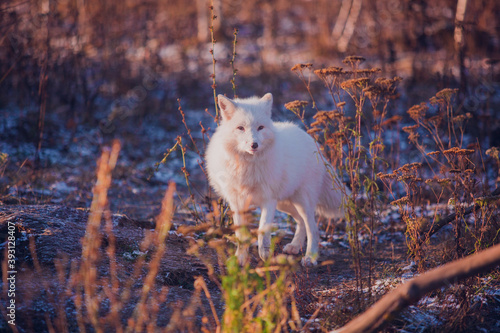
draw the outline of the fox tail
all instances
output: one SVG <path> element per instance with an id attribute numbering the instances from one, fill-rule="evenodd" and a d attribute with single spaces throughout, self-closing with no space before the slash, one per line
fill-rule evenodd
<path id="1" fill-rule="evenodd" d="M 333 176 L 328 172 L 324 179 L 321 192 L 319 202 L 316 209 L 317 214 L 327 218 L 344 218 L 345 211 L 344 207 L 347 203 L 347 197 L 350 193 L 350 191 L 338 177 L 334 171 L 332 170 Z"/>

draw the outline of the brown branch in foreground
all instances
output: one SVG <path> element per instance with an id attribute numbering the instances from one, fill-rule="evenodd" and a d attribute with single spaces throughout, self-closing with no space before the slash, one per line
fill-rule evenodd
<path id="1" fill-rule="evenodd" d="M 457 217 L 457 213 L 452 213 L 441 219 L 435 222 L 430 225 L 426 223 L 420 227 L 420 233 L 422 241 L 424 241 L 437 232 L 443 227 L 448 224 L 454 221 Z M 461 215 L 465 217 L 470 214 L 474 211 L 480 208 L 480 203 L 476 203 L 472 206 L 467 208 Z M 500 194 L 500 187 L 498 187 L 488 196 L 483 198 L 487 200 L 498 199 Z"/>
<path id="2" fill-rule="evenodd" d="M 332 332 L 338 333 L 359 332 L 371 332 L 379 328 L 385 323 L 389 321 L 393 316 L 406 307 L 416 302 L 428 292 L 447 286 L 482 272 L 488 271 L 500 263 L 500 243 L 486 250 L 459 260 L 441 266 L 412 279 L 398 287 L 394 290 L 383 297 L 365 312 L 341 328 Z"/>

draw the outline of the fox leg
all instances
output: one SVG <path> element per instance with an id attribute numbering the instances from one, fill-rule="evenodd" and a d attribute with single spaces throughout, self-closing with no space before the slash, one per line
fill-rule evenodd
<path id="1" fill-rule="evenodd" d="M 244 229 L 245 221 L 244 213 L 235 212 L 233 216 L 233 222 L 236 228 L 235 233 L 237 240 L 237 249 L 235 254 L 237 257 L 240 265 L 244 265 L 247 261 L 248 257 L 248 243 L 249 239 L 248 235 L 248 231 Z"/>
<path id="2" fill-rule="evenodd" d="M 269 252 L 271 244 L 271 238 L 270 231 L 274 217 L 277 204 L 277 201 L 273 200 L 263 204 L 261 207 L 261 215 L 259 224 L 258 245 L 259 256 L 265 261 L 269 256 Z"/>
<path id="3" fill-rule="evenodd" d="M 277 207 L 277 209 L 288 214 L 292 216 L 297 223 L 296 230 L 292 241 L 283 248 L 283 252 L 289 254 L 298 254 L 303 247 L 306 239 L 306 229 L 304 221 L 298 212 L 294 205 L 289 202 L 280 202 Z"/>
<path id="4" fill-rule="evenodd" d="M 295 208 L 304 221 L 306 231 L 307 235 L 307 244 L 305 256 L 302 259 L 302 264 L 306 266 L 317 265 L 318 250 L 319 236 L 319 231 L 315 220 L 314 213 L 314 209 L 310 209 L 311 205 L 307 205 L 295 204 Z"/>

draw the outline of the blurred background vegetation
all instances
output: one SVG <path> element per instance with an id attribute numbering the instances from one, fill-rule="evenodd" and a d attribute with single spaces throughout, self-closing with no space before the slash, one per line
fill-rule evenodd
<path id="1" fill-rule="evenodd" d="M 416 123 L 406 111 L 422 102 L 421 109 L 443 88 L 458 88 L 453 108 L 457 118 L 466 115 L 463 146 L 474 145 L 480 152 L 475 159 L 477 187 L 461 196 L 468 204 L 498 185 L 499 152 L 491 147 L 500 146 L 500 58 L 500 2 L 496 0 L 375 1 L 363 0 L 194 0 L 8 0 L 0 2 L 0 207 L 46 203 L 69 207 L 91 207 L 96 162 L 102 148 L 117 138 L 121 143 L 120 159 L 113 172 L 113 186 L 109 189 L 110 210 L 140 220 L 135 224 L 149 227 L 161 208 L 157 203 L 171 180 L 178 184 L 177 191 L 186 193 L 187 179 L 199 195 L 196 199 L 210 209 L 212 202 L 206 196 L 206 179 L 200 168 L 203 152 L 190 144 L 205 146 L 207 136 L 216 125 L 206 112 L 214 114 L 214 91 L 233 97 L 233 50 L 235 45 L 236 93 L 242 97 L 270 92 L 274 95 L 274 119 L 299 121 L 283 104 L 296 100 L 307 100 L 305 123 L 318 111 L 336 108 L 320 79 L 313 74 L 302 82 L 291 69 L 296 63 L 313 64 L 315 69 L 340 65 L 347 55 L 361 55 L 367 60 L 362 66 L 381 68 L 380 77 L 402 77 L 384 122 L 388 127 L 383 137 L 393 170 L 405 163 L 423 161 L 422 152 L 406 140 L 409 134 L 402 130 Z M 396 263 L 408 253 L 403 232 L 395 239 L 393 232 L 406 228 L 399 215 L 382 223 L 383 238 L 393 246 L 381 246 L 398 277 L 401 273 Z M 338 271 L 332 281 L 345 290 L 343 276 L 351 261 L 341 237 L 336 237 Z M 494 293 L 494 306 L 461 307 L 491 327 L 497 323 L 497 297 Z M 318 279 L 296 275 L 297 298 L 303 302 L 302 314 Z M 483 213 L 486 221 L 479 234 L 493 235 L 491 243 L 498 242 L 498 219 L 494 205 Z M 351 296 L 340 301 L 338 322 L 325 306 L 328 328 L 352 317 Z M 190 209 L 198 203 L 183 202 L 175 215 L 174 223 L 195 224 Z M 132 253 L 130 239 L 141 235 L 136 228 L 124 236 L 118 255 Z M 32 322 L 45 321 L 45 308 L 33 307 L 28 297 L 23 306 L 39 314 Z M 450 311 L 452 330 L 456 317 L 464 322 L 471 321 L 453 305 Z M 167 165 L 155 170 L 154 166 L 166 151 L 173 154 Z M 49 239 L 45 252 L 53 256 L 60 240 Z M 446 250 L 427 251 L 441 257 L 439 263 L 453 257 Z M 178 135 L 184 135 L 183 150 L 171 151 Z M 191 261 L 175 254 L 178 260 L 190 264 L 182 274 L 192 278 Z M 435 146 L 429 136 L 421 136 L 422 149 Z M 52 224 L 54 213 L 50 210 L 42 220 Z M 482 246 L 489 246 L 490 238 L 479 238 Z M 349 102 L 345 107 L 347 113 L 357 109 Z M 442 192 L 435 201 L 449 202 Z M 428 206 L 433 217 L 437 218 L 438 210 Z M 438 115 L 442 110 L 435 107 L 429 116 Z M 372 266 L 387 273 L 385 264 Z M 27 288 L 26 294 L 35 299 L 39 298 Z M 420 201 L 422 208 L 433 193 Z M 328 224 L 326 233 L 337 233 Z M 318 105 L 316 111 L 311 99 L 313 95 Z M 122 271 L 131 270 L 127 260 Z M 29 274 L 25 281 L 38 281 Z M 189 319 L 180 324 L 195 325 Z M 448 213 L 447 205 L 438 214 Z M 376 216 L 371 207 L 367 216 Z M 318 276 L 331 276 L 319 270 Z M 441 167 L 442 174 L 452 171 Z M 56 284 L 53 290 L 65 290 Z M 332 293 L 336 303 L 341 298 Z M 498 274 L 490 280 L 498 281 Z"/>
<path id="2" fill-rule="evenodd" d="M 153 105 L 144 106 L 149 112 L 177 108 L 172 98 L 198 96 L 191 103 L 206 105 L 205 95 L 210 95 L 211 54 L 209 0 L 184 1 L 180 0 L 136 0 L 114 1 L 56 0 L 35 0 L 31 1 L 6 1 L 0 7 L 0 51 L 1 105 L 16 105 L 23 109 L 36 108 L 46 91 L 49 109 L 63 107 L 72 111 L 64 113 L 69 121 L 87 117 L 107 105 L 101 99 L 114 99 L 128 93 L 141 100 L 143 92 L 137 86 L 154 89 L 161 80 L 162 93 L 147 98 Z M 317 65 L 336 65 L 346 54 L 361 54 L 385 71 L 409 78 L 422 85 L 429 80 L 439 87 L 461 84 L 465 94 L 469 83 L 460 78 L 461 57 L 466 74 L 484 75 L 495 66 L 484 60 L 498 56 L 500 49 L 500 4 L 494 0 L 472 1 L 442 0 L 433 1 L 293 0 L 259 1 L 255 0 L 241 1 L 215 0 L 214 4 L 217 69 L 220 83 L 228 81 L 234 27 L 239 29 L 236 66 L 240 76 L 255 83 L 248 90 L 256 94 L 271 90 L 285 94 L 288 89 L 283 79 L 295 63 L 309 61 Z M 464 15 L 460 16 L 460 3 L 465 3 Z M 463 31 L 463 41 L 457 34 L 457 30 Z M 270 78 L 255 80 L 259 75 Z"/>
<path id="3" fill-rule="evenodd" d="M 476 117 L 486 117 L 491 132 L 500 126 L 492 111 L 497 103 L 499 70 L 497 64 L 500 47 L 500 2 L 493 0 L 472 1 L 456 0 L 418 1 L 308 0 L 244 1 L 213 0 L 213 14 L 217 16 L 212 22 L 211 0 L 154 0 L 96 1 L 74 0 L 12 0 L 0 4 L 0 113 L 17 114 L 13 119 L 17 124 L 4 124 L 0 139 L 33 143 L 38 153 L 43 145 L 72 141 L 79 125 L 90 125 L 93 129 L 98 125 L 104 138 L 119 136 L 119 129 L 140 126 L 147 117 L 155 117 L 162 126 L 175 130 L 180 124 L 177 99 L 181 98 L 185 110 L 214 108 L 212 85 L 213 66 L 210 51 L 213 47 L 209 28 L 212 24 L 216 41 L 215 48 L 217 92 L 231 95 L 231 63 L 235 28 L 237 32 L 236 60 L 238 95 L 243 96 L 273 92 L 279 111 L 287 101 L 308 97 L 300 81 L 289 70 L 296 63 L 312 62 L 316 68 L 339 65 L 345 55 L 358 54 L 367 58 L 369 65 L 382 68 L 382 76 L 400 76 L 404 78 L 399 113 L 446 87 L 460 88 L 459 103 Z"/>

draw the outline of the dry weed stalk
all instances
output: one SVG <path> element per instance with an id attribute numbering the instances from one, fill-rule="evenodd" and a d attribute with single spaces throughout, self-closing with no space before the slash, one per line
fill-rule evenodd
<path id="1" fill-rule="evenodd" d="M 97 287 L 99 286 L 97 269 L 99 262 L 99 256 L 101 241 L 101 233 L 100 228 L 103 215 L 108 206 L 107 191 L 111 184 L 111 173 L 116 165 L 120 148 L 120 143 L 114 140 L 111 150 L 105 149 L 102 154 L 98 162 L 97 176 L 97 180 L 93 190 L 93 199 L 90 209 L 89 218 L 85 235 L 82 241 L 82 259 L 79 272 L 79 276 L 83 283 L 83 299 L 85 303 L 85 309 L 88 314 L 90 321 L 96 332 L 102 332 L 103 329 L 99 321 L 99 300 Z M 83 323 L 79 323 L 79 327 L 84 327 Z"/>
<path id="2" fill-rule="evenodd" d="M 134 331 L 141 331 L 146 318 L 149 317 L 146 311 L 146 302 L 155 286 L 155 279 L 158 273 L 161 259 L 165 251 L 165 240 L 171 227 L 171 222 L 174 208 L 173 199 L 175 188 L 175 183 L 170 183 L 162 202 L 160 215 L 157 218 L 155 232 L 153 235 L 153 245 L 155 246 L 156 250 L 151 260 L 148 265 L 148 272 L 144 281 L 139 302 L 136 306 L 133 317 L 133 321 L 136 325 L 131 325 Z M 132 323 L 130 319 L 128 323 Z"/>
<path id="3" fill-rule="evenodd" d="M 232 87 L 234 98 L 237 98 L 236 87 L 237 89 L 236 80 L 237 70 L 234 65 L 237 53 L 236 52 L 237 38 L 238 32 L 238 28 L 234 28 L 233 36 L 234 34 L 233 44 L 232 59 L 231 57 L 230 63 L 232 71 L 232 79 L 230 80 Z"/>
<path id="4" fill-rule="evenodd" d="M 216 89 L 217 85 L 216 78 L 216 64 L 217 60 L 215 58 L 215 47 L 216 43 L 214 27 L 214 21 L 218 18 L 215 14 L 214 7 L 214 0 L 211 0 L 210 8 L 210 27 L 209 27 L 211 39 L 212 47 L 210 50 L 210 53 L 212 57 L 212 62 L 213 66 L 212 73 L 210 76 L 212 79 L 212 87 L 214 100 L 215 112 L 215 119 L 218 125 L 220 120 L 219 117 L 219 112 L 217 100 L 217 94 Z"/>
<path id="5" fill-rule="evenodd" d="M 301 80 L 310 95 L 315 110 L 314 121 L 308 131 L 325 149 L 319 148 L 329 157 L 330 163 L 348 177 L 351 189 L 348 201 L 345 205 L 347 223 L 346 227 L 353 259 L 356 278 L 357 308 L 364 307 L 362 299 L 364 285 L 372 286 L 374 240 L 374 230 L 379 218 L 376 213 L 379 204 L 377 200 L 379 189 L 376 183 L 379 165 L 385 148 L 382 139 L 383 125 L 389 125 L 385 121 L 389 101 L 397 97 L 396 88 L 401 79 L 396 77 L 392 79 L 374 78 L 381 71 L 376 68 L 361 70 L 360 66 L 365 59 L 358 56 L 350 56 L 343 60 L 348 68 L 336 67 L 328 67 L 312 71 L 325 86 L 335 106 L 333 111 L 322 111 L 318 109 L 310 88 L 310 78 L 303 73 L 312 70 L 312 64 L 297 64 L 291 69 Z M 304 111 L 299 112 L 304 102 L 295 101 L 286 104 L 285 107 L 293 112 L 304 122 Z M 353 116 L 347 115 L 347 107 L 345 99 L 346 94 L 352 100 L 354 109 Z M 368 243 L 365 247 L 360 240 L 362 231 L 368 230 Z M 368 257 L 368 267 L 366 273 L 361 260 Z M 366 108 L 367 100 L 371 102 L 371 111 Z M 367 213 L 367 217 L 361 213 Z"/>
<path id="6" fill-rule="evenodd" d="M 387 184 L 387 180 L 396 180 L 402 183 L 404 187 L 405 196 L 390 203 L 393 205 L 398 206 L 401 218 L 406 225 L 406 242 L 410 255 L 413 256 L 418 265 L 418 270 L 422 273 L 425 269 L 425 252 L 422 246 L 423 242 L 421 237 L 425 236 L 420 233 L 421 229 L 421 217 L 417 212 L 416 208 L 421 203 L 421 188 L 423 180 L 420 176 L 421 163 L 416 162 L 403 165 L 391 174 L 381 175 L 380 178 Z"/>
<path id="7" fill-rule="evenodd" d="M 123 266 L 118 264 L 116 256 L 116 241 L 113 233 L 111 214 L 108 207 L 107 191 L 111 183 L 111 172 L 116 164 L 120 145 L 116 140 L 111 149 L 104 149 L 98 163 L 97 178 L 85 236 L 82 241 L 82 255 L 81 262 L 73 261 L 69 281 L 69 291 L 73 290 L 78 326 L 83 332 L 89 323 L 96 332 L 104 332 L 111 328 L 117 332 L 154 331 L 158 329 L 157 324 L 161 304 L 168 300 L 168 287 L 158 287 L 156 282 L 160 269 L 160 263 L 166 249 L 166 239 L 169 234 L 174 208 L 173 196 L 176 190 L 174 183 L 170 183 L 163 199 L 161 211 L 157 219 L 154 232 L 147 232 L 139 247 L 140 251 L 149 255 L 150 261 L 143 255 L 138 257 L 133 266 L 133 270 L 127 279 L 123 280 L 117 277 L 123 275 Z M 209 300 L 216 326 L 220 326 L 209 292 L 205 284 L 198 278 L 195 284 L 195 290 L 187 307 L 175 311 L 182 311 L 183 316 L 193 318 L 200 305 L 200 296 L 203 291 Z M 176 321 L 176 313 L 173 314 L 167 327 L 193 332 L 197 330 L 194 321 Z M 124 321 L 123 312 L 130 303 L 134 304 L 132 314 Z M 106 315 L 103 311 L 103 302 L 109 302 L 109 311 Z M 102 250 L 103 231 L 106 235 L 108 245 Z M 107 275 L 102 275 L 102 265 L 110 265 Z M 103 250 L 107 256 L 107 263 L 101 256 Z M 135 285 L 141 280 L 143 281 L 139 290 Z M 100 228 L 103 217 L 105 221 L 104 228 Z M 58 272 L 64 269 L 58 266 Z"/>
<path id="8" fill-rule="evenodd" d="M 478 181 L 476 175 L 476 162 L 472 159 L 478 147 L 462 148 L 464 141 L 465 122 L 472 117 L 469 113 L 456 115 L 453 106 L 453 102 L 457 89 L 443 89 L 430 99 L 428 103 L 421 103 L 413 106 L 407 112 L 410 117 L 417 124 L 404 127 L 403 130 L 409 134 L 409 141 L 420 151 L 427 166 L 434 176 L 431 180 L 426 178 L 425 183 L 434 195 L 437 201 L 443 200 L 445 196 L 449 196 L 449 205 L 453 207 L 456 215 L 454 226 L 455 238 L 455 257 L 460 258 L 466 253 L 464 246 L 468 242 L 464 237 L 468 233 L 473 237 L 480 239 L 476 231 L 468 228 L 464 212 L 474 201 L 477 195 Z M 421 246 L 416 243 L 425 244 L 426 238 L 421 239 L 415 234 L 412 247 L 417 248 Z M 425 136 L 429 136 L 433 140 L 434 150 L 429 152 L 429 143 L 423 144 Z M 431 225 L 437 222 L 438 216 L 436 211 Z M 427 224 L 424 220 L 417 228 L 421 229 Z M 417 202 L 412 202 L 411 205 L 417 205 Z M 423 235 L 422 229 L 418 234 Z"/>
<path id="9" fill-rule="evenodd" d="M 294 65 L 291 69 L 292 72 L 297 75 L 302 82 L 306 88 L 311 99 L 312 103 L 312 107 L 317 111 L 318 111 L 313 95 L 311 89 L 311 76 L 312 66 L 314 66 L 310 63 L 305 63 L 303 64 L 298 64 Z M 306 77 L 307 74 L 307 79 Z"/>
<path id="10" fill-rule="evenodd" d="M 394 167 L 397 161 L 392 160 L 392 173 L 378 172 L 386 169 L 389 156 L 383 134 L 385 129 L 398 127 L 403 117 L 396 115 L 389 117 L 389 102 L 398 97 L 397 87 L 402 78 L 377 78 L 380 69 L 360 69 L 363 57 L 349 57 L 344 61 L 351 68 L 329 67 L 313 71 L 313 64 L 297 64 L 291 69 L 302 81 L 312 101 L 295 101 L 285 104 L 285 108 L 293 112 L 304 124 L 308 131 L 324 148 L 319 148 L 335 167 L 348 177 L 351 188 L 350 198 L 345 204 L 347 222 L 346 226 L 356 277 L 355 310 L 359 311 L 373 301 L 371 291 L 375 249 L 374 236 L 380 217 L 376 212 L 380 209 L 380 191 L 377 181 L 382 181 L 394 197 L 397 190 L 392 187 L 397 180 L 402 186 L 406 195 L 392 203 L 399 207 L 406 228 L 407 244 L 411 254 L 418 261 L 420 271 L 424 271 L 426 259 L 425 243 L 431 233 L 422 231 L 422 226 L 427 223 L 422 214 L 425 209 L 423 192 L 424 184 L 437 186 L 431 188 L 439 201 L 449 193 L 456 195 L 456 202 L 463 201 L 466 195 L 472 193 L 476 185 L 473 156 L 476 150 L 459 148 L 463 143 L 463 127 L 470 115 L 456 115 L 451 107 L 453 91 L 441 91 L 430 104 L 422 103 L 410 108 L 408 115 L 416 124 L 404 127 L 403 131 L 409 134 L 409 139 L 423 155 L 424 163 L 410 163 L 398 169 Z M 219 238 L 225 236 L 218 231 L 206 236 L 214 238 L 207 242 L 199 240 L 189 250 L 191 254 L 199 254 L 201 248 L 207 245 L 217 250 L 222 289 L 225 295 L 226 310 L 220 324 L 216 318 L 217 327 L 228 331 L 284 329 L 285 321 L 292 319 L 287 325 L 300 327 L 300 321 L 295 322 L 299 312 L 286 310 L 286 303 L 296 307 L 296 300 L 288 294 L 283 298 L 283 285 L 290 267 L 286 265 L 272 265 L 268 262 L 256 269 L 240 268 L 235 257 L 225 249 L 226 241 Z M 208 199 L 208 214 L 199 214 L 199 226 L 222 231 L 227 212 L 222 203 Z M 335 106 L 332 111 L 320 111 L 311 90 L 311 73 L 315 74 L 324 84 Z M 174 148 L 181 148 L 184 164 L 183 171 L 189 189 L 190 183 L 184 158 L 187 147 L 180 138 Z M 456 223 L 457 255 L 460 250 L 464 224 Z M 428 147 L 422 143 L 425 134 L 435 141 L 436 151 L 428 153 Z M 306 107 L 310 102 L 315 113 L 314 121 L 307 127 Z M 434 173 L 435 181 L 423 178 L 426 165 Z M 210 276 L 214 276 L 216 271 L 213 264 L 199 257 L 208 267 Z M 454 210 L 463 217 L 467 211 L 456 205 Z M 192 145 L 197 145 L 185 122 Z M 441 124 L 448 124 L 448 130 L 443 132 Z M 361 238 L 368 233 L 368 243 Z M 485 240 L 480 234 L 476 243 Z M 391 152 L 395 151 L 396 140 L 391 147 Z M 438 173 L 443 173 L 444 177 L 436 178 Z M 432 223 L 438 221 L 436 212 Z M 195 299 L 202 291 L 197 289 Z M 439 168 L 439 172 L 433 169 L 436 164 Z M 345 100 L 346 95 L 353 103 Z M 472 202 L 473 196 L 465 201 Z M 176 316 L 181 316 L 181 312 L 176 312 Z M 368 295 L 364 294 L 367 287 Z"/>

